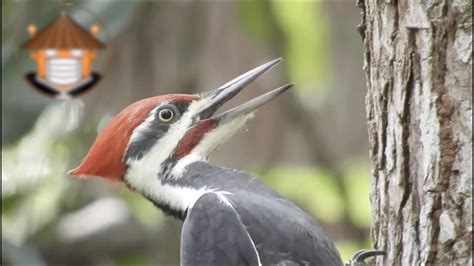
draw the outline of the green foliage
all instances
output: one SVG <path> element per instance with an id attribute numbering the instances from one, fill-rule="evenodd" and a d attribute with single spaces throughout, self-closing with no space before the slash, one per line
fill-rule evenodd
<path id="1" fill-rule="evenodd" d="M 13 194 L 3 197 L 2 198 L 2 212 L 8 213 L 12 211 L 20 206 L 22 201 L 22 195 L 18 194 Z"/>
<path id="2" fill-rule="evenodd" d="M 345 174 L 344 183 L 347 189 L 348 197 L 347 207 L 349 211 L 350 217 L 354 224 L 360 227 L 369 227 L 371 222 L 370 205 L 369 195 L 370 193 L 370 183 L 369 185 L 370 175 L 368 165 L 359 162 L 350 164 L 345 170 Z"/>
<path id="3" fill-rule="evenodd" d="M 64 140 L 71 139 L 67 137 L 78 124 L 82 107 L 82 103 L 78 101 L 70 101 L 50 106 L 43 111 L 32 130 L 15 144 L 2 148 L 2 200 L 6 200 L 1 204 L 6 208 L 2 210 L 2 232 L 5 238 L 16 243 L 20 243 L 46 225 L 54 220 L 60 210 L 61 199 L 64 195 L 68 185 L 68 179 L 64 178 L 68 169 L 70 153 L 76 147 L 71 143 Z"/>
<path id="4" fill-rule="evenodd" d="M 290 1 L 272 1 L 271 6 L 278 24 L 284 35 L 286 42 L 286 63 L 289 67 L 288 69 L 291 80 L 294 80 L 301 89 L 307 87 L 314 89 L 314 83 L 319 84 L 326 84 L 329 80 L 326 25 L 320 10 L 320 6 L 311 1 L 292 2 Z"/>
<path id="5" fill-rule="evenodd" d="M 156 208 L 152 203 L 145 199 L 140 195 L 138 193 L 132 192 L 125 188 L 120 195 L 125 201 L 129 205 L 130 209 L 134 216 L 138 218 L 142 222 L 151 226 L 156 225 L 156 221 L 158 221 L 164 217 L 163 213 Z"/>
<path id="6" fill-rule="evenodd" d="M 267 39 L 271 37 L 272 32 L 272 28 L 270 20 L 270 15 L 263 1 L 242 1 L 238 3 L 239 13 L 239 21 L 244 29 L 253 35 L 260 39 Z"/>
<path id="7" fill-rule="evenodd" d="M 342 261 L 347 261 L 354 253 L 360 249 L 361 249 L 360 244 L 353 241 L 338 241 L 334 243 L 336 247 L 340 253 L 341 257 L 344 260 Z"/>
<path id="8" fill-rule="evenodd" d="M 342 217 L 343 203 L 334 177 L 321 169 L 299 166 L 280 165 L 272 168 L 265 176 L 263 181 L 285 196 L 291 199 L 301 206 L 309 211 L 320 220 L 328 223 L 335 222 Z"/>
<path id="9" fill-rule="evenodd" d="M 128 256 L 124 256 L 117 259 L 116 264 L 118 266 L 122 266 L 141 265 L 146 265 L 150 263 L 147 263 L 146 258 L 140 255 L 130 255 Z"/>

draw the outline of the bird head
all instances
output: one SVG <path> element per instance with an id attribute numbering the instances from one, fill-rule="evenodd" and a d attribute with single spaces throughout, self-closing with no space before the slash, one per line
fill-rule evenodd
<path id="1" fill-rule="evenodd" d="M 187 165 L 193 162 L 207 159 L 208 155 L 235 132 L 244 125 L 247 120 L 252 117 L 256 109 L 290 88 L 292 84 L 283 86 L 221 113 L 215 114 L 218 109 L 255 79 L 281 61 L 281 59 L 276 59 L 253 69 L 216 89 L 202 94 L 171 94 L 153 97 L 140 100 L 128 106 L 116 115 L 100 133 L 79 166 L 71 170 L 69 174 L 82 177 L 93 176 L 99 176 L 115 181 L 123 181 L 128 184 L 146 184 L 152 179 L 170 177 L 179 178 Z"/>

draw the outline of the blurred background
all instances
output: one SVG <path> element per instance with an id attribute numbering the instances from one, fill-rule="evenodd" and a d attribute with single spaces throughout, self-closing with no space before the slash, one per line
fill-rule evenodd
<path id="1" fill-rule="evenodd" d="M 284 62 L 255 82 L 231 102 L 230 106 L 291 81 L 297 83 L 294 88 L 260 110 L 247 127 L 216 151 L 210 159 L 214 163 L 244 170 L 258 176 L 267 184 L 296 203 L 316 218 L 328 233 L 345 260 L 357 249 L 370 247 L 369 233 L 370 217 L 368 141 L 364 108 L 365 78 L 362 68 L 363 48 L 356 27 L 360 20 L 360 11 L 353 0 L 323 1 L 266 1 L 221 2 L 205 1 L 120 3 L 109 1 L 72 1 L 96 13 L 110 34 L 111 54 L 103 81 L 89 93 L 77 99 L 65 101 L 51 99 L 32 89 L 18 72 L 15 56 L 15 43 L 19 33 L 24 34 L 31 17 L 45 5 L 38 2 L 2 1 L 2 265 L 48 265 L 52 264 L 77 265 L 179 265 L 179 234 L 181 222 L 165 216 L 150 203 L 121 185 L 94 178 L 81 180 L 68 176 L 66 172 L 78 164 L 92 143 L 98 131 L 115 114 L 127 105 L 139 99 L 172 92 L 195 93 L 215 88 L 254 67 L 277 57 L 283 57 Z M 85 19 L 79 23 L 87 27 L 95 22 Z"/>

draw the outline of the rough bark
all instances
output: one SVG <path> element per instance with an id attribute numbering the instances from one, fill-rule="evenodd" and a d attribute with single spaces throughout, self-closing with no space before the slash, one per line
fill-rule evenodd
<path id="1" fill-rule="evenodd" d="M 368 92 L 366 98 L 366 105 L 373 181 L 371 197 L 373 218 L 372 237 L 375 248 L 387 251 L 387 257 L 377 259 L 377 264 L 390 265 L 472 265 L 472 196 L 471 192 L 472 176 L 472 103 L 471 99 L 472 71 L 472 2 L 468 0 L 435 0 L 431 1 L 413 0 L 385 1 L 365 0 L 358 3 L 362 10 L 362 21 L 358 28 L 364 41 L 365 53 L 364 68 L 366 72 Z"/>

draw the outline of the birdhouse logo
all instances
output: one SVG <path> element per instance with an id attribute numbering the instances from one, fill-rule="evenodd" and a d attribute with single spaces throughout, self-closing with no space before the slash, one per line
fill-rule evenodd
<path id="1" fill-rule="evenodd" d="M 61 11 L 59 15 L 39 30 L 35 24 L 28 25 L 27 30 L 29 37 L 21 46 L 21 48 L 27 50 L 29 57 L 34 63 L 35 67 L 34 71 L 29 71 L 24 75 L 30 84 L 51 96 L 58 98 L 70 98 L 81 94 L 87 91 L 101 79 L 103 76 L 93 69 L 93 64 L 99 54 L 106 46 L 102 41 L 97 38 L 100 28 L 98 24 L 92 24 L 89 29 L 86 29 L 78 23 L 65 11 Z"/>

